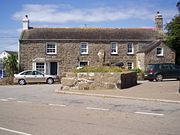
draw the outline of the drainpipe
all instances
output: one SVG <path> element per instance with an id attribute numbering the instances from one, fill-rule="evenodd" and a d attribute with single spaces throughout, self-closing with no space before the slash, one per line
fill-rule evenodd
<path id="1" fill-rule="evenodd" d="M 180 80 L 179 82 L 179 94 L 180 92 Z"/>

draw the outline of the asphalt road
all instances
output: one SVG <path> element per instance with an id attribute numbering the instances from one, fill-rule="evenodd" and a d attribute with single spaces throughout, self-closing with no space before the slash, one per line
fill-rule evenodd
<path id="1" fill-rule="evenodd" d="M 17 85 L 13 86 L 0 86 L 0 135 L 14 135 L 18 134 L 27 135 L 74 135 L 82 135 L 80 134 L 95 135 L 108 135 L 110 134 L 117 135 L 121 134 L 126 135 L 153 135 L 178 135 L 180 132 L 179 126 L 180 124 L 180 104 L 140 101 L 136 100 L 118 99 L 104 98 L 83 96 L 71 95 L 65 95 L 57 94 L 53 91 L 59 87 L 59 84 L 51 85 L 44 85 L 31 85 L 21 86 Z"/>

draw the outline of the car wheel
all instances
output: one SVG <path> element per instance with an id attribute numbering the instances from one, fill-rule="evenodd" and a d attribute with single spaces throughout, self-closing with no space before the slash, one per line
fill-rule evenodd
<path id="1" fill-rule="evenodd" d="M 158 76 L 157 74 L 155 80 L 158 81 L 162 81 L 163 79 L 163 75 L 162 74 L 158 74 Z"/>
<path id="2" fill-rule="evenodd" d="M 150 83 L 151 82 L 155 79 L 149 79 Z"/>
<path id="3" fill-rule="evenodd" d="M 48 84 L 53 84 L 54 82 L 55 81 L 51 78 L 48 78 L 47 81 Z"/>
<path id="4" fill-rule="evenodd" d="M 24 79 L 21 79 L 17 82 L 21 85 L 25 85 L 26 83 Z"/>

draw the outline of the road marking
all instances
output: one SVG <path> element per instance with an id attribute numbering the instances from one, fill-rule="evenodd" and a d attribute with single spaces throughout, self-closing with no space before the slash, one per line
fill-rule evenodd
<path id="1" fill-rule="evenodd" d="M 19 103 L 31 103 L 33 102 L 25 101 L 16 101 Z"/>
<path id="2" fill-rule="evenodd" d="M 7 101 L 9 100 L 7 99 L 0 99 L 0 101 L 8 102 Z"/>
<path id="3" fill-rule="evenodd" d="M 65 107 L 66 105 L 54 104 L 47 104 L 50 106 L 54 106 Z"/>
<path id="4" fill-rule="evenodd" d="M 135 112 L 133 113 L 139 114 L 152 115 L 160 116 L 164 116 L 164 114 L 154 113 L 142 112 Z"/>
<path id="5" fill-rule="evenodd" d="M 24 135 L 33 135 L 28 133 L 18 131 L 5 128 L 1 127 L 0 126 L 0 130 L 2 130 L 14 133 Z"/>
<path id="6" fill-rule="evenodd" d="M 75 92 L 63 91 L 61 90 L 60 92 L 60 90 L 56 93 L 67 94 L 76 95 L 91 96 L 101 97 L 112 98 L 120 98 L 125 99 L 138 100 L 147 101 L 160 102 L 171 103 L 175 103 L 180 104 L 180 101 L 172 100 L 157 99 L 147 98 L 132 97 L 124 96 L 119 96 L 113 95 L 99 94 L 86 93 L 80 92 Z"/>
<path id="7" fill-rule="evenodd" d="M 101 108 L 96 108 L 90 107 L 86 107 L 86 109 L 91 110 L 96 110 L 105 111 L 109 111 L 109 109 Z"/>
<path id="8" fill-rule="evenodd" d="M 6 98 L 9 100 L 17 100 L 17 98 Z"/>

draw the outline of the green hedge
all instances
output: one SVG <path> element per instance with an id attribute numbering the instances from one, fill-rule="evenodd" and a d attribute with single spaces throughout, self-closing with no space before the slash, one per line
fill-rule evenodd
<path id="1" fill-rule="evenodd" d="M 108 66 L 98 67 L 87 66 L 83 67 L 79 69 L 75 69 L 74 72 L 78 73 L 79 72 L 127 72 L 130 70 L 120 68 L 115 66 L 110 67 Z"/>
<path id="2" fill-rule="evenodd" d="M 138 73 L 143 73 L 143 71 L 142 70 L 138 68 L 135 68 L 131 71 L 136 71 Z"/>

